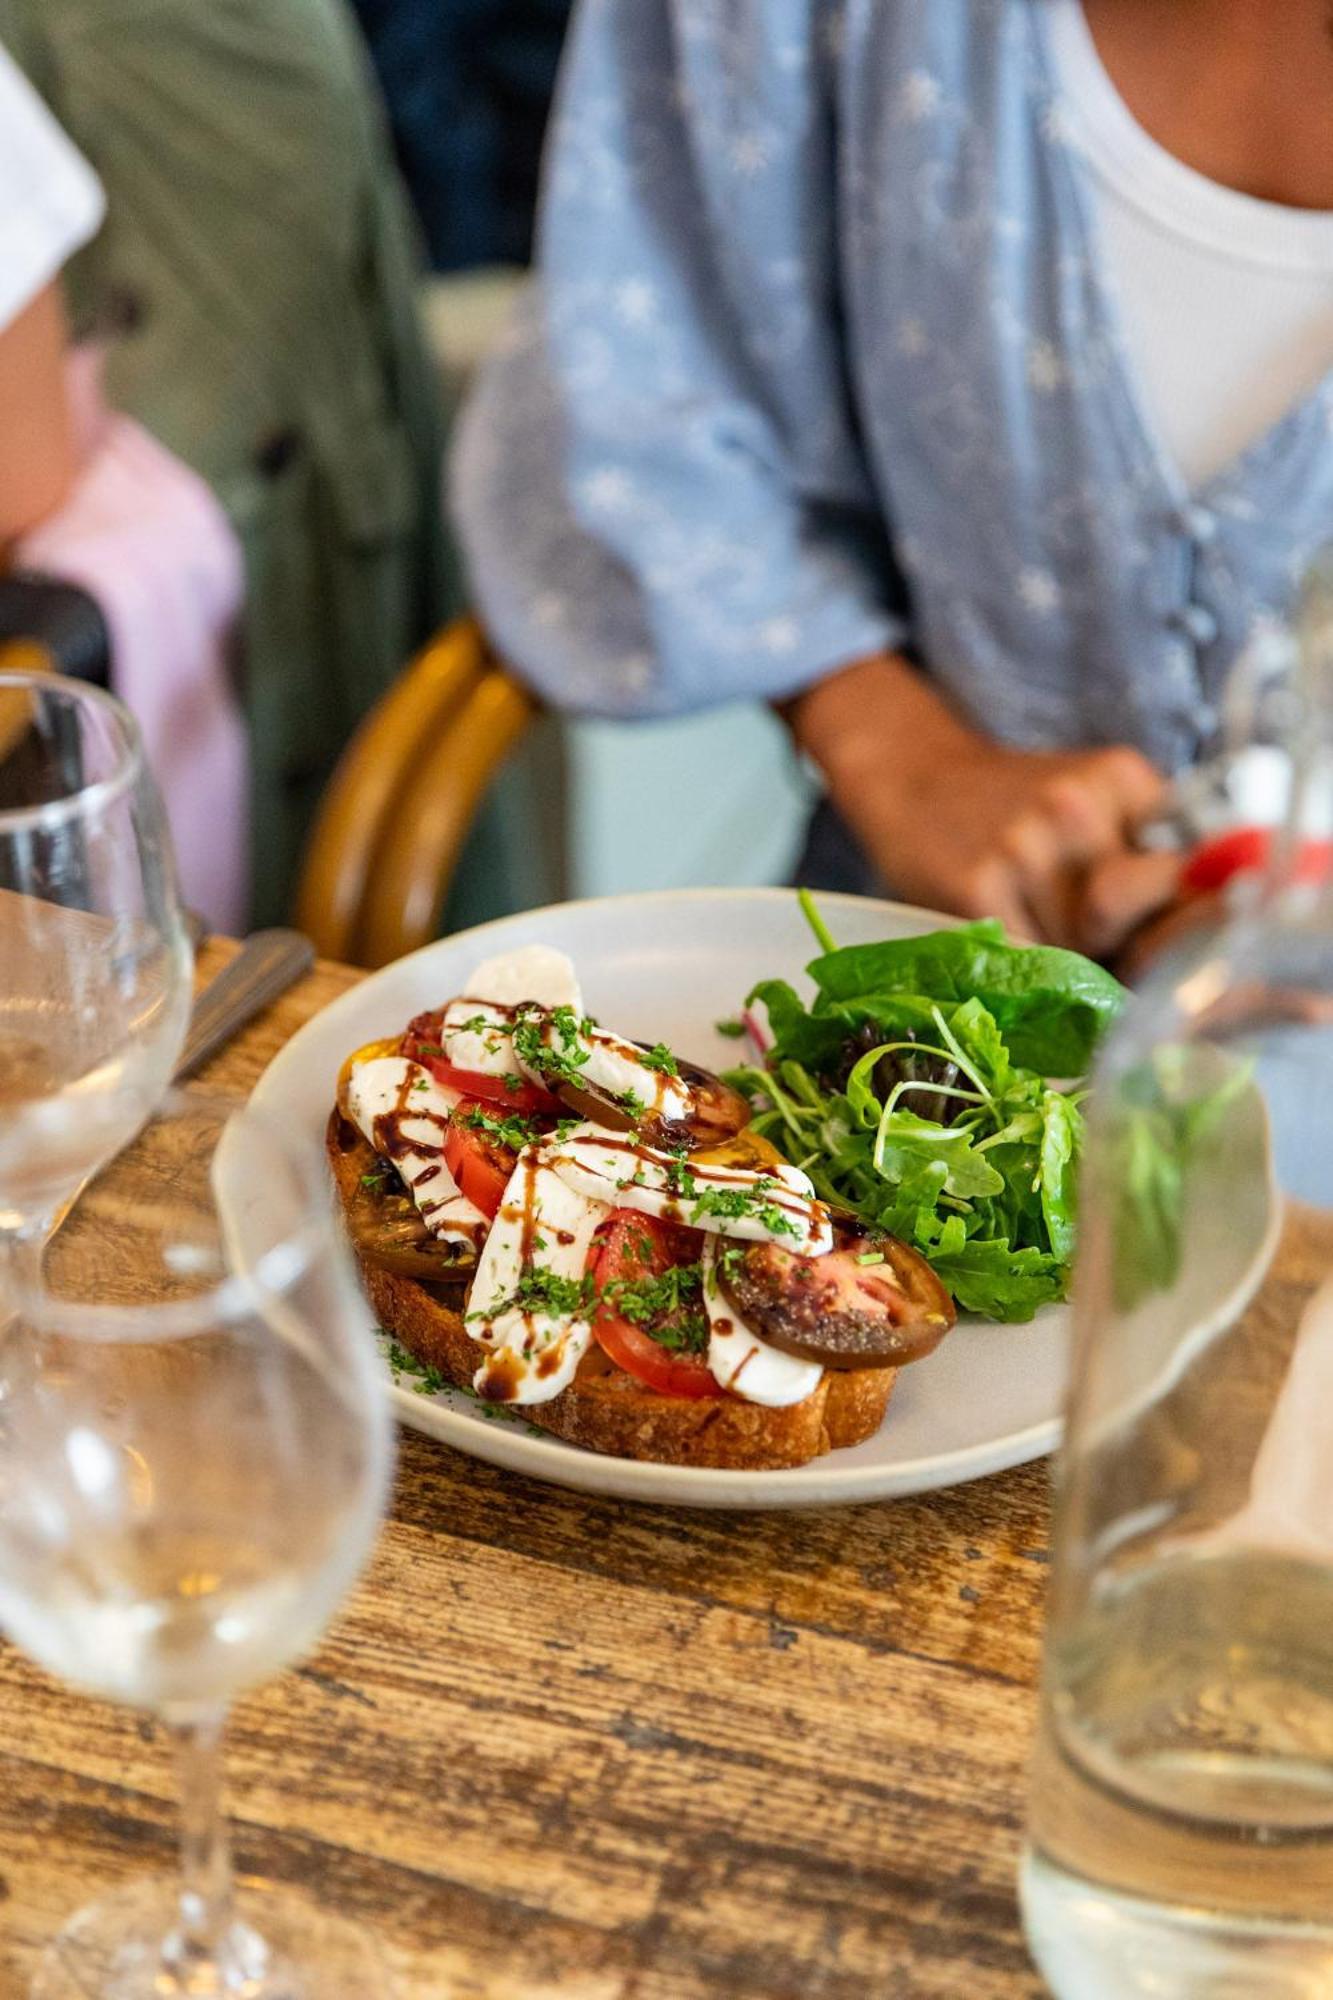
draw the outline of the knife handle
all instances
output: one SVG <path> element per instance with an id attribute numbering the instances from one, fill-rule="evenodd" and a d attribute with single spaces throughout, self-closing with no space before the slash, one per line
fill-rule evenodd
<path id="1" fill-rule="evenodd" d="M 174 1079 L 178 1081 L 190 1076 L 200 1065 L 247 1022 L 311 969 L 316 955 L 310 939 L 291 929 L 272 929 L 251 934 L 230 964 L 210 982 L 196 1003 Z"/>

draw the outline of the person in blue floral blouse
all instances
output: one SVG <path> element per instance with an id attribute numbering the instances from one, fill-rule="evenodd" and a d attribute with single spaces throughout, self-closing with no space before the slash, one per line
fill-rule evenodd
<path id="1" fill-rule="evenodd" d="M 576 13 L 548 162 L 538 281 L 470 406 L 455 461 L 455 502 L 478 603 L 500 647 L 545 696 L 569 709 L 615 716 L 666 715 L 745 695 L 781 702 L 877 876 L 914 902 L 1000 916 L 1017 930 L 1110 955 L 1175 894 L 1175 865 L 1134 843 L 1171 775 L 1210 751 L 1226 677 L 1258 627 L 1289 612 L 1304 565 L 1333 531 L 1333 47 L 1326 0 L 687 0 L 583 0 Z"/>

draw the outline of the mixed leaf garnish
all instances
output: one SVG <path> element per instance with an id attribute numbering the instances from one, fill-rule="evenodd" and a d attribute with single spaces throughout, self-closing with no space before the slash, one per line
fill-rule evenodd
<path id="1" fill-rule="evenodd" d="M 1066 1294 L 1075 1233 L 1077 1169 L 1083 1136 L 1080 1080 L 1102 1034 L 1123 1005 L 1124 991 L 1109 973 L 1071 951 L 1011 946 L 998 923 L 988 922 L 881 944 L 828 950 L 807 969 L 819 990 L 808 1007 L 786 981 L 764 981 L 749 998 L 764 1002 L 773 1040 L 765 1065 L 731 1072 L 756 1107 L 756 1129 L 809 1174 L 819 1193 L 920 1249 L 964 1309 L 998 1320 L 1021 1321 Z M 820 942 L 833 942 L 805 898 Z"/>

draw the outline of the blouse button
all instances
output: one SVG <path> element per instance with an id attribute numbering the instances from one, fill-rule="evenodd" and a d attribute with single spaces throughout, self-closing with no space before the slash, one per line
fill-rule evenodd
<path id="1" fill-rule="evenodd" d="M 1220 529 L 1216 515 L 1209 509 L 1196 503 L 1188 503 L 1181 510 L 1178 518 L 1181 531 L 1197 544 L 1206 545 L 1214 541 Z"/>
<path id="2" fill-rule="evenodd" d="M 1217 618 L 1206 607 L 1196 604 L 1191 604 L 1182 608 L 1175 621 L 1179 628 L 1199 647 L 1206 647 L 1215 642 L 1219 635 L 1220 627 Z"/>

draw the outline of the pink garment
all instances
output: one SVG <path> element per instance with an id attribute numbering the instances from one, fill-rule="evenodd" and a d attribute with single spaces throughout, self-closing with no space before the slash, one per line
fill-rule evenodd
<path id="1" fill-rule="evenodd" d="M 59 512 L 22 539 L 17 564 L 79 585 L 98 603 L 111 638 L 113 687 L 138 719 L 171 826 L 185 900 L 219 930 L 239 934 L 247 927 L 249 885 L 249 771 L 246 733 L 227 664 L 245 594 L 241 549 L 225 515 L 206 483 L 132 420 L 108 410 L 101 396 L 97 355 L 85 349 L 72 357 L 68 377 L 84 469 Z"/>

